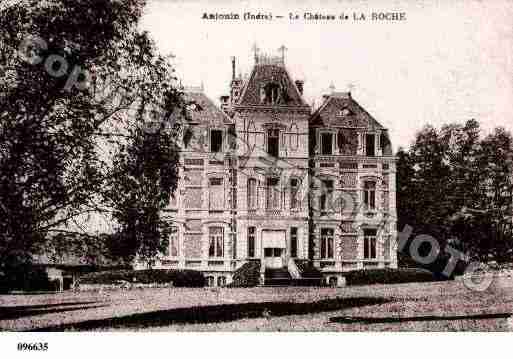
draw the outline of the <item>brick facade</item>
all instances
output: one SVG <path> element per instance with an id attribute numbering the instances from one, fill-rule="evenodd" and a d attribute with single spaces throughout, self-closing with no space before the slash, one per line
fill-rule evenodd
<path id="1" fill-rule="evenodd" d="M 260 259 L 262 271 L 268 266 L 287 266 L 296 259 L 310 259 L 328 279 L 351 269 L 378 267 L 395 267 L 397 263 L 394 244 L 396 221 L 395 198 L 395 162 L 386 130 L 347 93 L 333 93 L 326 96 L 323 105 L 313 113 L 302 97 L 302 84 L 292 80 L 281 59 L 257 59 L 249 79 L 244 80 L 233 74 L 230 95 L 222 98 L 221 110 L 199 90 L 188 91 L 187 96 L 198 105 L 190 110 L 193 138 L 182 146 L 178 187 L 168 211 L 178 227 L 178 257 L 162 259 L 161 267 L 193 268 L 204 271 L 213 285 L 230 283 L 234 271 L 250 259 Z"/>

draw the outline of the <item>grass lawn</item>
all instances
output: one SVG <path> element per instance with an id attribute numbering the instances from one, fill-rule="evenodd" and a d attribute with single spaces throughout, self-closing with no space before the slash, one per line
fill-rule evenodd
<path id="1" fill-rule="evenodd" d="M 509 331 L 513 330 L 513 279 L 498 279 L 486 292 L 473 292 L 465 288 L 462 282 L 458 281 L 388 285 L 374 285 L 342 288 L 264 287 L 244 289 L 181 288 L 118 290 L 98 292 L 67 292 L 54 294 L 12 295 L 0 295 L 0 330 L 85 331 L 131 331 L 135 330 L 152 331 Z"/>

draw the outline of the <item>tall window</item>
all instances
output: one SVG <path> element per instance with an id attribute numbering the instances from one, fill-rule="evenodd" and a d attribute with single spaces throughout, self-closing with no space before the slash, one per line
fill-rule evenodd
<path id="1" fill-rule="evenodd" d="M 365 181 L 364 184 L 364 204 L 366 209 L 370 210 L 374 210 L 376 207 L 376 183 L 372 181 Z"/>
<path id="2" fill-rule="evenodd" d="M 277 178 L 271 177 L 266 179 L 266 209 L 280 209 L 280 203 L 281 195 L 279 187 L 279 179 Z"/>
<path id="3" fill-rule="evenodd" d="M 298 257 L 297 256 L 298 248 L 298 231 L 297 227 L 291 227 L 290 234 L 290 256 L 294 258 Z"/>
<path id="4" fill-rule="evenodd" d="M 326 133 L 321 133 L 321 154 L 324 155 L 332 155 L 333 153 L 333 135 L 334 134 L 325 132 Z"/>
<path id="5" fill-rule="evenodd" d="M 223 178 L 209 178 L 209 210 L 224 210 L 224 193 Z"/>
<path id="6" fill-rule="evenodd" d="M 290 146 L 291 150 L 296 151 L 299 145 L 299 132 L 297 126 L 298 125 L 292 124 L 290 132 L 291 132 L 290 137 Z"/>
<path id="7" fill-rule="evenodd" d="M 373 157 L 375 156 L 375 135 L 373 134 L 367 134 L 366 137 L 366 156 Z"/>
<path id="8" fill-rule="evenodd" d="M 236 145 L 237 141 L 236 134 L 235 125 L 230 125 L 228 128 L 228 134 L 227 132 L 228 138 L 228 144 L 231 150 L 232 149 L 236 149 Z"/>
<path id="9" fill-rule="evenodd" d="M 323 180 L 322 183 L 320 202 L 320 205 L 321 215 L 333 210 L 332 204 L 333 202 L 333 180 Z"/>
<path id="10" fill-rule="evenodd" d="M 334 256 L 334 236 L 333 238 L 334 230 L 331 228 L 322 228 L 321 231 L 321 259 L 332 259 Z"/>
<path id="11" fill-rule="evenodd" d="M 248 209 L 256 209 L 257 207 L 257 183 L 256 179 L 252 178 L 251 177 L 248 181 L 247 188 L 247 199 Z"/>
<path id="12" fill-rule="evenodd" d="M 290 180 L 290 208 L 293 209 L 298 209 L 299 207 L 299 180 L 294 178 Z"/>
<path id="13" fill-rule="evenodd" d="M 248 227 L 248 242 L 247 240 L 248 249 L 247 247 L 248 253 L 248 257 L 252 258 L 255 257 L 255 242 L 256 228 L 254 227 Z"/>
<path id="14" fill-rule="evenodd" d="M 223 138 L 223 134 L 222 130 L 216 130 L 212 129 L 210 133 L 210 151 L 213 152 L 221 152 L 222 150 Z"/>
<path id="15" fill-rule="evenodd" d="M 171 226 L 171 232 L 169 238 L 169 256 L 174 257 L 178 257 L 179 255 L 178 231 L 178 227 L 173 226 L 172 228 Z"/>
<path id="16" fill-rule="evenodd" d="M 267 150 L 268 154 L 274 157 L 279 157 L 279 130 L 277 129 L 269 129 L 267 133 Z"/>
<path id="17" fill-rule="evenodd" d="M 376 236 L 377 232 L 376 229 L 365 229 L 364 232 L 364 259 L 376 259 L 377 255 L 376 244 Z"/>
<path id="18" fill-rule="evenodd" d="M 222 227 L 209 227 L 209 257 L 224 257 L 224 231 Z"/>
<path id="19" fill-rule="evenodd" d="M 255 125 L 253 121 L 251 119 L 248 127 L 247 139 L 249 148 L 251 148 L 256 145 L 256 137 L 257 133 Z"/>

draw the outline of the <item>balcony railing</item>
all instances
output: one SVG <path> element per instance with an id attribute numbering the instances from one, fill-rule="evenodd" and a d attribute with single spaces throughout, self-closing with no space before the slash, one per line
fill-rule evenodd
<path id="1" fill-rule="evenodd" d="M 266 215 L 273 216 L 281 216 L 282 214 L 282 210 L 280 209 L 266 209 L 265 212 Z"/>

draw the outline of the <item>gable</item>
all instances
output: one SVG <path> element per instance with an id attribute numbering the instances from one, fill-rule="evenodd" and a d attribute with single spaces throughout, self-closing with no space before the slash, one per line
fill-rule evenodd
<path id="1" fill-rule="evenodd" d="M 333 96 L 329 96 L 324 103 L 311 117 L 310 124 L 314 126 L 342 127 L 347 128 L 364 128 L 373 130 L 380 129 L 384 129 L 384 127 L 377 121 L 350 96 L 350 94 L 336 94 Z"/>

